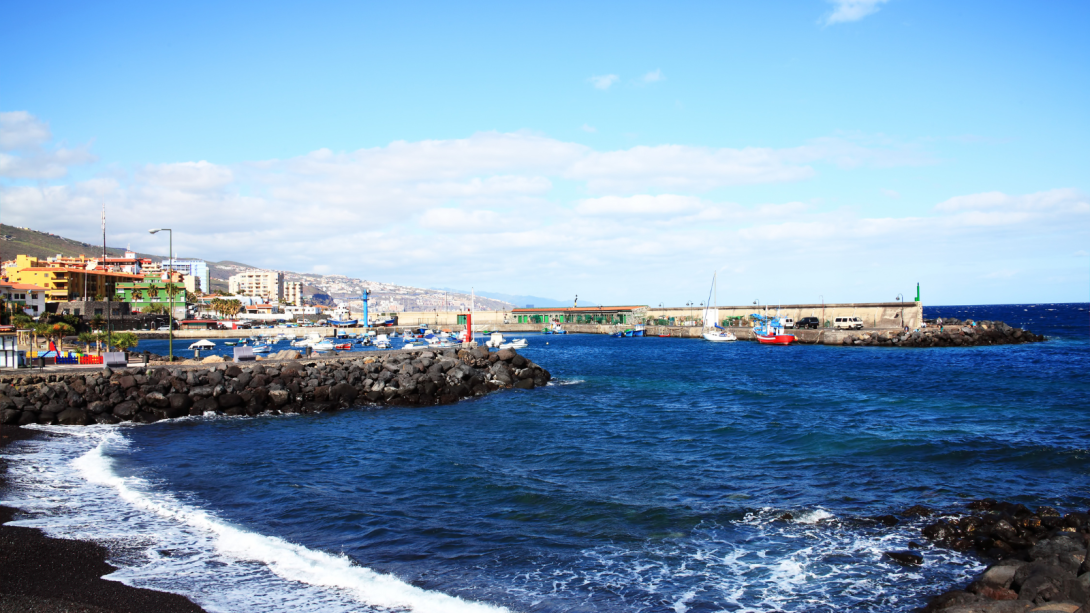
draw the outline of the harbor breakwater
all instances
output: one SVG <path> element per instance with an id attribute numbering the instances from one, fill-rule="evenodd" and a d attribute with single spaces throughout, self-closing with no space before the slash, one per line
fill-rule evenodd
<path id="1" fill-rule="evenodd" d="M 786 333 L 796 337 L 796 343 L 850 346 L 950 347 L 1018 344 L 1044 341 L 1045 337 L 1020 328 L 1016 328 L 999 321 L 964 322 L 953 320 L 949 325 L 931 326 L 911 331 L 896 328 L 851 330 L 823 329 L 787 329 Z M 645 335 L 651 337 L 665 336 L 681 338 L 702 338 L 702 328 L 695 326 L 646 326 Z M 570 333 L 609 335 L 632 326 L 625 326 L 588 324 L 564 324 L 563 328 Z M 521 324 L 513 324 L 499 327 L 500 332 L 535 332 L 541 329 L 541 325 Z M 757 341 L 753 328 L 745 327 L 726 328 L 741 341 Z"/>
<path id="2" fill-rule="evenodd" d="M 170 418 L 210 413 L 239 416 L 266 413 L 315 413 L 362 405 L 428 406 L 445 404 L 507 388 L 531 389 L 549 383 L 551 373 L 510 349 L 493 352 L 482 346 L 471 349 L 432 351 L 371 353 L 301 361 L 163 367 L 66 371 L 57 374 L 21 373 L 0 377 L 0 423 L 7 425 L 48 424 L 74 425 L 115 424 L 124 421 L 148 423 Z"/>

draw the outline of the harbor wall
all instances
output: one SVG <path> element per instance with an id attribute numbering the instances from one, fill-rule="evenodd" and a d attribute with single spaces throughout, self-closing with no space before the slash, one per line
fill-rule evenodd
<path id="1" fill-rule="evenodd" d="M 907 325 L 911 330 L 920 327 L 923 320 L 923 308 L 920 302 L 907 301 L 882 303 L 839 303 L 821 304 L 718 306 L 720 320 L 730 317 L 748 318 L 753 312 L 771 316 L 791 317 L 797 320 L 803 317 L 813 316 L 829 322 L 830 326 L 835 317 L 860 317 L 867 328 L 902 328 Z M 397 312 L 399 325 L 427 325 L 433 327 L 455 328 L 459 317 L 463 312 L 422 311 L 418 312 Z M 684 322 L 700 322 L 703 315 L 703 307 L 699 305 L 674 307 L 649 307 L 641 313 L 647 321 L 674 319 L 677 324 Z M 473 324 L 490 328 L 516 321 L 511 311 L 478 311 L 473 314 Z M 558 312 L 566 307 L 557 307 Z"/>

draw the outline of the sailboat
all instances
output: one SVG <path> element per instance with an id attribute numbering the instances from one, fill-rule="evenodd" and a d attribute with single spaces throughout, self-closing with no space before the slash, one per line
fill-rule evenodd
<path id="1" fill-rule="evenodd" d="M 717 305 L 717 272 L 715 272 L 709 293 L 709 298 L 704 312 L 702 333 L 703 339 L 714 342 L 728 342 L 737 340 L 734 334 L 726 330 L 719 325 L 718 318 L 718 308 L 711 308 L 713 296 Z M 708 326 L 709 319 L 713 322 L 713 327 Z"/>

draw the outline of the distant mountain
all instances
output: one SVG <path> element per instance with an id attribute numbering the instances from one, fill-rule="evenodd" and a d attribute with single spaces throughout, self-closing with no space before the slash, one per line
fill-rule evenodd
<path id="1" fill-rule="evenodd" d="M 569 307 L 573 305 L 573 300 L 563 301 L 543 297 L 526 295 L 515 295 L 493 292 L 477 291 L 475 295 L 479 296 L 499 300 L 513 304 L 519 308 L 524 308 L 528 305 L 533 305 L 533 307 Z M 464 294 L 469 294 L 470 292 L 463 290 L 447 288 L 431 288 L 439 290 Z M 587 301 L 580 301 L 581 306 L 599 306 L 598 304 Z"/>

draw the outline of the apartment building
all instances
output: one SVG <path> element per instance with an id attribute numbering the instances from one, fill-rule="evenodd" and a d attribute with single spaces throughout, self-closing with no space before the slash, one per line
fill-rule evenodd
<path id="1" fill-rule="evenodd" d="M 262 297 L 265 301 L 284 300 L 284 274 L 276 271 L 248 270 L 231 276 L 228 281 L 229 292 L 236 295 L 245 296 Z"/>
<path id="2" fill-rule="evenodd" d="M 196 283 L 191 282 L 187 284 L 187 289 L 195 293 L 211 293 L 211 288 L 209 267 L 205 261 L 197 259 L 168 259 L 161 262 L 162 269 L 171 269 L 178 271 L 187 276 L 195 277 Z M 191 283 L 195 289 L 189 289 Z"/>
<path id="3" fill-rule="evenodd" d="M 302 296 L 303 286 L 302 282 L 296 281 L 284 283 L 284 302 L 297 306 L 303 306 L 303 298 Z"/>

